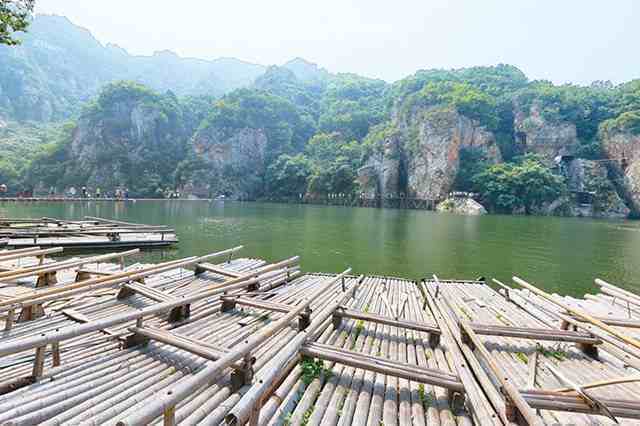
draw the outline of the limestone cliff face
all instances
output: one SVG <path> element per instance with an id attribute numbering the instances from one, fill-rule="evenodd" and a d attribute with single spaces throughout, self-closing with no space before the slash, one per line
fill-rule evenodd
<path id="1" fill-rule="evenodd" d="M 610 171 L 614 178 L 613 182 L 616 186 L 618 192 L 626 202 L 631 211 L 631 215 L 635 217 L 640 217 L 640 135 L 636 135 L 629 132 L 619 131 L 614 130 L 610 131 L 602 130 L 600 134 L 603 149 L 606 155 L 611 161 L 607 162 Z"/>
<path id="2" fill-rule="evenodd" d="M 407 169 L 407 189 L 410 196 L 426 199 L 444 199 L 450 191 L 459 170 L 460 160 L 460 152 L 462 148 L 475 148 L 482 151 L 490 163 L 496 163 L 501 161 L 501 156 L 493 134 L 485 130 L 475 122 L 461 115 L 451 108 L 434 108 L 419 110 L 409 116 L 402 124 L 408 136 L 408 141 L 406 146 L 408 154 Z"/>
<path id="3" fill-rule="evenodd" d="M 379 196 L 397 196 L 402 193 L 410 197 L 426 199 L 444 199 L 451 190 L 460 166 L 460 150 L 466 148 L 479 149 L 490 163 L 501 162 L 501 155 L 493 134 L 475 122 L 459 114 L 454 108 L 433 108 L 420 108 L 397 116 L 394 124 L 395 132 L 378 141 L 378 150 L 370 156 L 365 166 L 359 170 L 359 181 L 364 195 L 368 197 Z"/>
<path id="4" fill-rule="evenodd" d="M 566 214 L 573 216 L 608 217 L 625 218 L 630 211 L 625 204 L 624 200 L 619 196 L 609 177 L 609 172 L 604 162 L 581 159 L 572 159 L 566 166 L 565 173 L 569 190 L 574 193 L 574 197 L 569 204 L 564 205 L 567 209 Z"/>
<path id="5" fill-rule="evenodd" d="M 107 103 L 86 112 L 79 120 L 67 148 L 67 157 L 73 159 L 65 171 L 61 180 L 65 186 L 86 186 L 93 190 L 99 186 L 103 192 L 111 191 L 118 187 L 125 187 L 129 189 L 132 196 L 155 196 L 158 189 L 164 189 L 171 182 L 176 163 L 184 157 L 187 133 L 173 108 L 154 103 L 146 102 L 141 99 L 124 97 Z"/>
<path id="6" fill-rule="evenodd" d="M 514 126 L 517 142 L 522 153 L 531 153 L 539 155 L 548 165 L 552 165 L 557 156 L 574 155 L 578 142 L 577 133 L 575 124 L 566 122 L 550 122 L 544 119 L 538 106 L 534 103 L 529 109 L 524 109 L 516 105 L 515 113 Z"/>
<path id="7" fill-rule="evenodd" d="M 397 197 L 401 190 L 402 152 L 401 140 L 399 134 L 395 133 L 383 138 L 379 141 L 379 148 L 369 158 L 363 167 L 359 169 L 357 179 L 363 195 L 367 198 L 374 198 L 380 196 L 383 198 L 392 197 Z"/>
<path id="8" fill-rule="evenodd" d="M 268 141 L 266 134 L 262 129 L 244 128 L 230 131 L 214 127 L 199 130 L 192 139 L 192 148 L 195 154 L 204 161 L 205 167 L 195 174 L 191 183 L 197 193 L 202 194 L 207 193 L 212 196 L 223 194 L 235 198 L 251 198 L 257 195 L 262 187 L 264 175 L 266 169 L 265 152 Z"/>

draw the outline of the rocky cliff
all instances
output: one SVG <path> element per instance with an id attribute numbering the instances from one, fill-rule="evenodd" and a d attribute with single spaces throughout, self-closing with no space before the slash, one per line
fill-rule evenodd
<path id="1" fill-rule="evenodd" d="M 268 142 L 267 136 L 263 129 L 250 128 L 234 129 L 230 130 L 213 127 L 208 127 L 198 131 L 194 136 L 191 144 L 193 152 L 200 160 L 200 165 L 184 187 L 190 188 L 192 193 L 202 196 L 214 197 L 223 194 L 232 198 L 241 199 L 253 198 L 261 191 L 266 168 L 265 153 Z"/>
<path id="2" fill-rule="evenodd" d="M 187 140 L 192 131 L 184 125 L 190 121 L 184 117 L 181 104 L 172 95 L 160 95 L 132 83 L 119 83 L 107 87 L 96 101 L 83 112 L 71 134 L 69 140 L 62 146 L 65 152 L 62 158 L 68 160 L 61 171 L 61 175 L 53 178 L 56 184 L 62 186 L 88 186 L 92 191 L 99 186 L 103 192 L 112 191 L 117 187 L 127 187 L 132 196 L 157 196 L 158 190 L 163 190 L 171 184 L 176 164 L 185 157 Z"/>
<path id="3" fill-rule="evenodd" d="M 496 144 L 494 135 L 472 120 L 465 117 L 452 108 L 438 108 L 421 109 L 407 116 L 401 123 L 401 127 L 408 137 L 406 146 L 408 155 L 407 168 L 407 193 L 413 197 L 427 199 L 440 199 L 445 198 L 452 188 L 455 179 L 460 169 L 460 154 L 462 149 L 473 149 L 481 152 L 489 163 L 496 163 L 501 161 L 500 151 Z"/>
<path id="4" fill-rule="evenodd" d="M 545 119 L 541 113 L 539 105 L 535 102 L 528 108 L 524 108 L 516 105 L 514 123 L 514 129 L 517 147 L 521 154 L 530 153 L 538 155 L 548 166 L 554 166 L 556 157 L 571 156 L 575 154 L 578 143 L 576 125 L 572 123 L 560 121 L 550 121 Z"/>
<path id="5" fill-rule="evenodd" d="M 621 218 L 627 217 L 630 212 L 623 199 L 618 193 L 612 181 L 606 161 L 596 161 L 576 158 L 561 164 L 562 172 L 566 177 L 568 188 L 571 193 L 571 197 L 564 197 L 549 206 L 549 213 L 583 217 L 598 217 Z"/>
<path id="6" fill-rule="evenodd" d="M 603 150 L 610 161 L 606 162 L 609 171 L 613 178 L 612 182 L 614 183 L 618 192 L 625 201 L 630 210 L 633 217 L 640 217 L 640 135 L 627 131 L 615 129 L 605 129 L 600 132 Z"/>
<path id="7" fill-rule="evenodd" d="M 460 156 L 463 149 L 477 150 L 490 163 L 501 162 L 501 155 L 493 134 L 485 129 L 476 122 L 458 113 L 455 109 L 448 107 L 433 107 L 431 108 L 419 108 L 409 112 L 399 114 L 386 132 L 380 132 L 379 140 L 373 142 L 376 147 L 364 167 L 360 169 L 358 179 L 365 196 L 396 197 L 405 194 L 410 197 L 439 200 L 444 199 L 451 190 L 460 168 Z"/>

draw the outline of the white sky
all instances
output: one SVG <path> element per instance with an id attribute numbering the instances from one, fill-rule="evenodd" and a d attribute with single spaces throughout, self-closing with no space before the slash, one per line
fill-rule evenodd
<path id="1" fill-rule="evenodd" d="M 596 80 L 624 81 L 640 77 L 640 0 L 332 0 L 178 0 L 36 0 L 36 12 L 65 15 L 73 22 L 90 30 L 98 40 L 117 44 L 133 54 L 151 54 L 155 51 L 169 49 L 180 55 L 208 59 L 229 56 L 261 64 L 281 64 L 297 56 L 316 63 L 332 72 L 352 72 L 393 82 L 423 68 L 447 68 L 504 63 L 516 65 L 531 78 L 549 79 L 557 83 L 571 82 L 586 83 Z"/>

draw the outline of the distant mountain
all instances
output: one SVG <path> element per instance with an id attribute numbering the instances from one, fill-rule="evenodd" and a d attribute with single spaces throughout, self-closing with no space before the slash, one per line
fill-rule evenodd
<path id="1" fill-rule="evenodd" d="M 325 69 L 320 67 L 316 64 L 299 57 L 298 57 L 284 64 L 283 67 L 293 72 L 297 79 L 306 82 L 319 82 L 327 79 L 331 74 Z"/>
<path id="2" fill-rule="evenodd" d="M 178 95 L 221 95 L 237 88 L 250 85 L 259 76 L 265 72 L 266 67 L 232 58 L 222 58 L 211 61 L 191 58 L 183 58 L 170 51 L 155 52 L 152 56 L 134 56 L 114 44 L 103 45 L 87 30 L 75 25 L 65 17 L 48 15 L 37 15 L 23 38 L 23 44 L 18 47 L 0 46 L 0 119 L 25 121 L 30 120 L 46 122 L 70 117 L 77 113 L 82 103 L 92 97 L 107 83 L 118 80 L 133 80 L 162 92 L 170 90 Z"/>

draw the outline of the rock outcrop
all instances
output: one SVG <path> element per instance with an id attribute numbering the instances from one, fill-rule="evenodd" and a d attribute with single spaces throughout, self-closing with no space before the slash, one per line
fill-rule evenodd
<path id="1" fill-rule="evenodd" d="M 204 166 L 193 177 L 191 181 L 195 194 L 207 194 L 211 196 L 224 195 L 239 199 L 253 198 L 262 187 L 266 165 L 265 158 L 265 152 L 268 140 L 266 135 L 262 129 L 246 128 L 228 132 L 223 129 L 213 127 L 199 130 L 194 136 L 191 143 L 194 153 L 204 162 Z"/>
<path id="2" fill-rule="evenodd" d="M 616 185 L 618 192 L 625 201 L 631 212 L 631 216 L 636 217 L 640 217 L 640 135 L 629 132 L 612 130 L 613 131 L 601 131 L 600 135 L 603 151 L 610 160 L 607 164 L 609 171 L 613 176 L 612 182 Z"/>
<path id="3" fill-rule="evenodd" d="M 514 129 L 519 150 L 523 153 L 531 153 L 536 154 L 550 166 L 554 164 L 555 157 L 571 156 L 575 153 L 578 143 L 577 132 L 575 124 L 566 122 L 552 122 L 545 120 L 540 111 L 538 105 L 534 102 L 530 108 L 524 109 L 516 107 L 514 123 Z"/>
<path id="4" fill-rule="evenodd" d="M 562 166 L 567 180 L 568 188 L 572 192 L 572 197 L 564 197 L 551 204 L 548 208 L 548 213 L 580 217 L 596 217 L 625 218 L 630 212 L 624 201 L 618 194 L 609 177 L 609 171 L 604 162 L 582 159 L 574 159 Z"/>
<path id="5" fill-rule="evenodd" d="M 402 149 L 400 137 L 398 133 L 389 134 L 379 142 L 379 148 L 369 158 L 363 167 L 358 170 L 358 182 L 363 196 L 367 198 L 373 198 L 377 197 L 388 198 L 398 197 L 402 191 L 400 178 L 402 167 Z"/>
<path id="6" fill-rule="evenodd" d="M 501 162 L 501 155 L 493 134 L 472 120 L 460 114 L 453 108 L 440 107 L 422 108 L 403 114 L 399 114 L 392 125 L 393 131 L 381 132 L 381 138 L 376 143 L 376 150 L 369 158 L 365 166 L 360 169 L 358 178 L 363 195 L 371 198 L 375 196 L 390 197 L 405 195 L 416 198 L 439 200 L 444 199 L 451 190 L 460 166 L 460 153 L 463 148 L 478 149 L 489 163 Z"/>
<path id="7" fill-rule="evenodd" d="M 489 163 L 496 163 L 501 161 L 501 155 L 493 134 L 451 108 L 430 108 L 420 110 L 410 115 L 402 125 L 408 137 L 405 147 L 408 153 L 407 170 L 407 191 L 410 196 L 423 199 L 444 199 L 451 190 L 459 169 L 461 148 L 474 148 L 482 151 Z"/>
<path id="8" fill-rule="evenodd" d="M 64 169 L 64 175 L 58 180 L 65 185 L 86 186 L 93 189 L 100 186 L 104 194 L 118 187 L 127 187 L 132 196 L 157 196 L 171 181 L 177 163 L 185 157 L 186 145 L 191 130 L 184 127 L 183 116 L 180 112 L 180 106 L 174 98 L 156 94 L 133 84 L 116 84 L 104 92 L 97 102 L 81 116 L 66 147 L 66 158 L 74 159 Z"/>
<path id="9" fill-rule="evenodd" d="M 446 199 L 437 205 L 436 211 L 465 215 L 482 215 L 487 214 L 486 208 L 471 198 L 462 198 L 452 197 Z"/>

